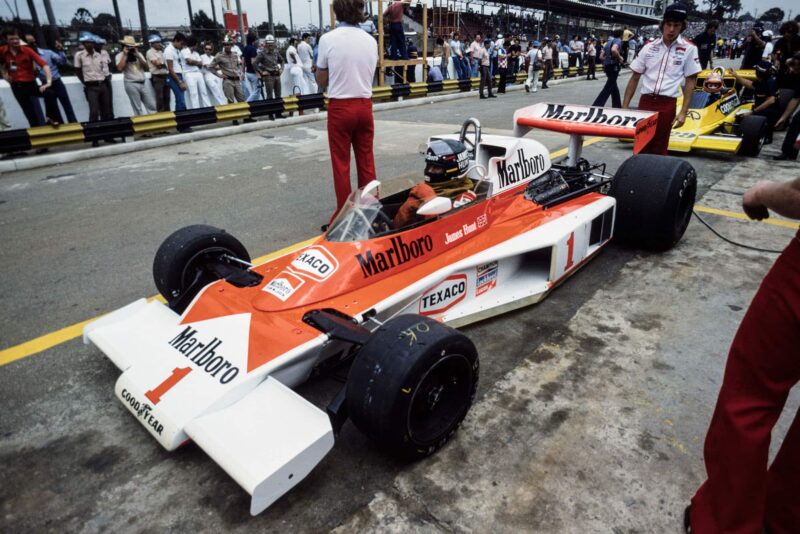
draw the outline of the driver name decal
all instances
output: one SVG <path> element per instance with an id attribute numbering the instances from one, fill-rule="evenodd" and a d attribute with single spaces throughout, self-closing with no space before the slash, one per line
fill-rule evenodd
<path id="1" fill-rule="evenodd" d="M 411 260 L 421 257 L 433 250 L 433 240 L 429 235 L 425 235 L 407 243 L 399 236 L 390 238 L 392 247 L 375 253 L 368 249 L 363 255 L 360 253 L 355 256 L 358 261 L 365 279 L 406 263 Z"/>
<path id="2" fill-rule="evenodd" d="M 167 343 L 174 348 L 193 363 L 200 369 L 216 379 L 222 384 L 226 384 L 234 380 L 239 373 L 239 368 L 233 365 L 223 356 L 217 353 L 223 341 L 216 337 L 205 343 L 196 338 L 197 330 L 191 326 L 187 327 Z"/>
<path id="3" fill-rule="evenodd" d="M 462 274 L 449 277 L 437 286 L 423 294 L 420 300 L 419 309 L 419 313 L 423 315 L 431 315 L 443 313 L 460 302 L 465 298 L 467 291 L 467 276 Z"/>
<path id="4" fill-rule="evenodd" d="M 328 250 L 321 246 L 312 246 L 301 252 L 300 255 L 291 262 L 291 268 L 301 274 L 318 281 L 323 281 L 333 274 L 338 268 L 338 261 Z"/>
<path id="5" fill-rule="evenodd" d="M 474 222 L 470 223 L 465 223 L 458 229 L 452 232 L 445 232 L 445 244 L 450 244 L 476 231 L 477 230 L 486 226 L 488 220 L 487 215 L 483 214 L 476 218 Z"/>
<path id="6" fill-rule="evenodd" d="M 501 190 L 511 186 L 515 185 L 521 181 L 541 173 L 546 168 L 545 157 L 541 154 L 536 154 L 530 157 L 526 155 L 522 149 L 517 149 L 517 161 L 512 163 L 507 160 L 502 160 L 497 162 L 497 169 L 499 184 Z"/>

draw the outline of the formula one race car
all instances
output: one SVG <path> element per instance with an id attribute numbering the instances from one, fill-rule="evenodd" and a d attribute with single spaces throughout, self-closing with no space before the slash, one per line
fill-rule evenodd
<path id="1" fill-rule="evenodd" d="M 476 392 L 479 368 L 475 345 L 455 328 L 539 301 L 617 236 L 652 249 L 670 249 L 680 240 L 688 224 L 696 192 L 696 172 L 685 160 L 640 154 L 625 161 L 614 177 L 581 157 L 582 134 L 635 138 L 635 153 L 653 136 L 656 115 L 647 112 L 568 105 L 537 104 L 514 113 L 515 136 L 482 135 L 477 119 L 468 120 L 459 134 L 430 138 L 428 147 L 448 145 L 440 152 L 429 148 L 425 160 L 454 158 L 458 171 L 446 179 L 461 188 L 439 188 L 432 198 L 415 197 L 428 183 L 380 199 L 378 181 L 354 192 L 324 235 L 311 245 L 254 267 L 244 246 L 224 230 L 196 224 L 176 231 L 159 247 L 154 263 L 154 282 L 168 303 L 137 301 L 87 326 L 84 335 L 123 371 L 114 388 L 119 399 L 161 445 L 170 451 L 192 439 L 252 495 L 251 514 L 260 513 L 305 477 L 334 446 L 334 437 L 346 419 L 389 451 L 407 458 L 423 458 L 445 445 L 466 415 Z M 345 386 L 323 412 L 291 390 L 314 374 L 350 364 Z M 554 164 L 544 144 L 522 137 L 533 126 L 572 134 L 567 160 Z M 463 144 L 466 154 L 446 152 Z"/>
<path id="2" fill-rule="evenodd" d="M 703 71 L 698 75 L 697 85 L 692 97 L 686 121 L 681 127 L 672 130 L 668 149 L 672 152 L 688 152 L 695 149 L 701 149 L 733 153 L 753 157 L 759 154 L 767 134 L 767 118 L 742 113 L 753 109 L 752 92 L 745 91 L 732 76 L 727 76 L 721 67 L 716 69 Z M 736 73 L 743 78 L 755 79 L 755 70 L 741 70 Z M 679 110 L 682 106 L 683 98 L 679 97 L 677 104 Z"/>

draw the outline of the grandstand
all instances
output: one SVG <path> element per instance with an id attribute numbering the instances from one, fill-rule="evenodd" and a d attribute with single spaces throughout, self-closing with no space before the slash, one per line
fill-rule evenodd
<path id="1" fill-rule="evenodd" d="M 580 34 L 585 35 L 591 34 L 604 35 L 615 26 L 627 25 L 635 31 L 639 28 L 658 24 L 659 18 L 623 12 L 602 6 L 573 0 L 518 0 L 509 3 L 488 1 L 432 0 L 428 19 L 430 23 L 430 36 L 446 36 L 457 30 L 462 35 L 473 35 L 478 32 L 522 34 L 534 38 L 557 34 L 564 35 Z M 421 23 L 421 6 L 412 9 L 412 18 Z"/>

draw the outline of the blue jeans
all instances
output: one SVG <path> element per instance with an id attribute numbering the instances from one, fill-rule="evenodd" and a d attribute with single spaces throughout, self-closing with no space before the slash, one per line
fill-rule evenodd
<path id="1" fill-rule="evenodd" d="M 73 109 L 65 86 L 62 80 L 59 78 L 53 80 L 52 88 L 67 117 L 67 122 L 73 123 L 78 122 Z"/>
<path id="2" fill-rule="evenodd" d="M 462 72 L 461 59 L 456 56 L 451 56 L 450 60 L 452 61 L 455 77 L 455 79 L 460 80 L 463 76 Z"/>
<path id="3" fill-rule="evenodd" d="M 173 93 L 175 97 L 175 111 L 181 111 L 186 110 L 185 97 L 184 92 L 172 76 L 168 74 L 167 79 L 167 83 Z M 183 82 L 183 78 L 182 74 L 177 74 L 178 78 Z"/>
<path id="4" fill-rule="evenodd" d="M 619 65 L 614 64 L 612 65 L 607 65 L 603 67 L 605 73 L 607 77 L 605 85 L 593 103 L 592 106 L 605 106 L 609 96 L 612 98 L 612 107 L 617 108 L 621 108 L 621 100 L 619 90 L 617 84 L 617 79 L 620 69 Z"/>
<path id="5" fill-rule="evenodd" d="M 470 77 L 477 77 L 479 74 L 479 69 L 478 60 L 473 58 L 472 60 L 467 60 L 471 63 L 470 67 L 471 71 Z"/>
<path id="6" fill-rule="evenodd" d="M 390 35 L 390 59 L 408 59 L 404 31 L 402 23 L 392 23 L 389 25 Z"/>
<path id="7" fill-rule="evenodd" d="M 250 102 L 256 100 L 261 100 L 262 96 L 259 90 L 258 83 L 258 77 L 256 73 L 245 72 L 245 79 L 243 82 L 243 88 L 246 102 Z"/>

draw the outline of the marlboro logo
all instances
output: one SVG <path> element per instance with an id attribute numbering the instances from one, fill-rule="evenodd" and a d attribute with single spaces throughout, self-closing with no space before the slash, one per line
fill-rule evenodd
<path id="1" fill-rule="evenodd" d="M 197 336 L 197 330 L 190 326 L 189 326 L 167 343 L 192 362 L 195 366 L 217 380 L 222 384 L 226 384 L 234 380 L 239 373 L 239 369 L 219 353 L 222 341 L 215 337 L 211 341 L 202 342 Z"/>

